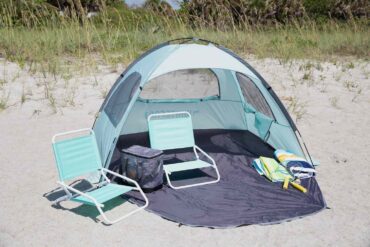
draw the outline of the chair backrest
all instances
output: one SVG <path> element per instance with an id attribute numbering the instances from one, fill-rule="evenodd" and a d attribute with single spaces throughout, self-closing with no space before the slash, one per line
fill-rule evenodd
<path id="1" fill-rule="evenodd" d="M 189 112 L 174 112 L 172 113 L 151 114 L 148 118 L 148 124 L 150 143 L 152 148 L 157 149 L 164 150 L 177 149 L 182 148 L 191 147 L 195 145 L 192 122 L 191 116 Z"/>
<path id="2" fill-rule="evenodd" d="M 73 138 L 66 139 L 59 141 L 55 142 L 53 137 L 53 148 L 58 171 L 60 180 L 62 181 L 75 178 L 98 170 L 102 165 L 94 133 L 91 130 L 90 134 Z"/>

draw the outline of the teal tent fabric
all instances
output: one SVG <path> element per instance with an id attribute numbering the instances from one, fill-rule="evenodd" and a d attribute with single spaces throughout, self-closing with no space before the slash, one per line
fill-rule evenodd
<path id="1" fill-rule="evenodd" d="M 264 141 L 270 129 L 273 119 L 270 118 L 259 112 L 256 112 L 255 115 L 255 124 L 260 136 Z"/>
<path id="2" fill-rule="evenodd" d="M 273 122 L 270 128 L 270 134 L 267 140 L 267 142 L 277 149 L 282 149 L 288 151 L 297 155 L 298 156 L 305 157 L 305 155 L 291 127 L 279 124 L 280 123 Z"/>
<path id="3" fill-rule="evenodd" d="M 265 140 L 269 133 L 272 122 L 274 122 L 274 120 L 269 117 L 268 117 L 262 113 L 258 112 L 254 107 L 246 103 L 244 105 L 244 110 L 246 113 L 247 114 L 251 114 L 254 118 L 254 122 L 253 120 L 254 125 L 255 128 L 253 129 L 257 131 L 258 135 L 261 139 Z M 252 120 L 249 120 L 250 124 L 252 121 Z"/>
<path id="4" fill-rule="evenodd" d="M 189 102 L 188 100 L 183 102 L 175 101 L 161 102 L 154 101 L 148 102 L 140 101 L 136 101 L 122 129 L 121 134 L 127 134 L 144 132 L 148 131 L 147 117 L 151 114 L 156 113 L 183 111 L 187 111 L 192 115 L 193 121 L 193 125 L 195 129 L 241 129 L 245 130 L 247 129 L 245 120 L 243 116 L 243 109 L 240 102 L 224 101 L 218 99 L 216 100 L 197 101 Z"/>
<path id="5" fill-rule="evenodd" d="M 152 50 L 134 62 L 122 75 L 117 81 L 103 104 L 93 127 L 95 132 L 100 154 L 104 164 L 108 166 L 111 160 L 116 143 L 120 135 L 125 134 L 144 132 L 148 130 L 146 119 L 149 114 L 159 112 L 188 111 L 192 114 L 194 129 L 223 129 L 246 130 L 250 131 L 276 148 L 286 149 L 300 155 L 304 154 L 295 134 L 295 126 L 291 125 L 291 120 L 278 99 L 258 73 L 245 63 L 221 47 L 211 43 L 205 45 L 201 44 L 173 44 L 168 42 Z M 219 83 L 220 97 L 189 100 L 178 99 L 172 100 L 147 101 L 140 99 L 140 92 L 150 80 L 171 71 L 204 68 L 211 69 L 217 77 Z M 255 109 L 243 97 L 236 73 L 240 73 L 249 78 L 256 86 L 266 101 L 275 119 L 269 118 Z M 116 107 L 120 113 L 118 118 L 112 119 L 110 109 L 120 103 L 122 108 Z M 139 84 L 133 83 L 132 78 L 140 78 Z M 115 93 L 120 96 L 126 98 L 115 97 Z M 127 87 L 123 91 L 124 83 Z"/>

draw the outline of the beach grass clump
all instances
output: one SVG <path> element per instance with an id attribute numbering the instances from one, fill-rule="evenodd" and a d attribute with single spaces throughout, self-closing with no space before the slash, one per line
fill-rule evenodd
<path id="1" fill-rule="evenodd" d="M 8 92 L 8 94 L 4 91 L 3 90 L 0 96 L 0 112 L 8 108 L 9 107 L 8 102 L 10 94 Z"/>

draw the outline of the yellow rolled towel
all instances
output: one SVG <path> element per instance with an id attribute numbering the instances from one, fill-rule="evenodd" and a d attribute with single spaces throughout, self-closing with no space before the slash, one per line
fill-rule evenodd
<path id="1" fill-rule="evenodd" d="M 304 193 L 308 192 L 306 191 L 308 190 L 299 184 L 294 182 L 290 182 L 291 185 L 298 190 Z"/>
<path id="2" fill-rule="evenodd" d="M 283 187 L 284 189 L 288 189 L 288 187 L 290 179 L 287 175 L 284 180 Z"/>

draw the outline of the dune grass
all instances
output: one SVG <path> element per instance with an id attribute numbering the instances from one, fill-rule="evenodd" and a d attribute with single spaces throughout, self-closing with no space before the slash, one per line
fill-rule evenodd
<path id="1" fill-rule="evenodd" d="M 204 27 L 192 28 L 178 17 L 163 18 L 146 13 L 145 14 L 132 12 L 124 14 L 114 12 L 104 13 L 94 20 L 85 20 L 82 26 L 80 20 L 74 19 L 58 20 L 57 24 L 53 21 L 36 26 L 30 25 L 23 25 L 17 26 L 10 24 L 0 27 L 0 55 L 23 66 L 27 64 L 33 69 L 58 74 L 62 68 L 71 63 L 71 59 L 92 62 L 98 58 L 109 64 L 128 63 L 146 50 L 159 43 L 175 38 L 192 36 L 204 38 L 223 45 L 242 55 L 252 54 L 258 57 L 271 57 L 286 60 L 300 58 L 326 59 L 333 56 L 353 56 L 367 59 L 370 54 L 370 32 L 366 22 L 354 21 L 343 23 L 331 21 L 325 24 L 318 25 L 313 22 L 297 25 L 293 24 L 269 27 L 263 26 L 248 26 L 231 28 L 222 31 Z"/>

